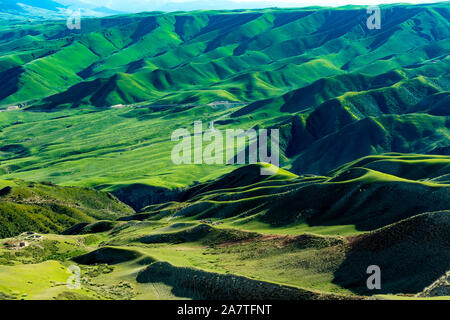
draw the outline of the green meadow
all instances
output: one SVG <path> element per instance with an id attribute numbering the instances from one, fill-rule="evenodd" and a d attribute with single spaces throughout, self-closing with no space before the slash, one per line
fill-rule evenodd
<path id="1" fill-rule="evenodd" d="M 445 2 L 425 5 L 398 4 L 381 6 L 383 28 L 368 30 L 366 7 L 276 9 L 176 12 L 149 12 L 83 19 L 81 30 L 68 30 L 64 20 L 0 20 L 0 299 L 84 300 L 145 299 L 330 300 L 377 299 L 384 300 L 449 299 L 448 274 L 450 267 L 450 100 L 450 5 Z M 214 164 L 173 163 L 172 151 L 180 141 L 173 141 L 172 134 L 182 128 L 194 136 L 195 121 L 202 121 L 202 135 L 229 130 L 279 129 L 280 168 L 262 162 L 231 164 L 227 154 L 249 153 L 251 143 L 245 139 L 229 145 L 222 141 L 223 159 Z M 382 288 L 371 291 L 367 286 L 367 266 L 378 265 L 382 271 Z M 80 267 L 79 289 L 69 289 L 70 266 Z M 202 148 L 192 146 L 188 159 L 203 153 L 211 142 L 204 140 Z M 271 170 L 272 176 L 261 175 L 261 169 Z"/>

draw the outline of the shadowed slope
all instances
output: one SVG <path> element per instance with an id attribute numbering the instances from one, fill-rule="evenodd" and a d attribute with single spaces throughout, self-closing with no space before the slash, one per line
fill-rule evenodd
<path id="1" fill-rule="evenodd" d="M 255 221 L 263 222 L 275 227 L 289 226 L 305 223 L 311 226 L 355 225 L 358 230 L 374 230 L 424 212 L 446 210 L 450 206 L 449 185 L 435 178 L 448 175 L 448 157 L 387 155 L 379 157 L 381 162 L 371 161 L 378 158 L 365 158 L 331 172 L 329 177 L 304 176 L 281 180 L 274 179 L 243 182 L 238 186 L 229 186 L 226 182 L 241 176 L 240 171 L 246 170 L 245 167 L 207 184 L 196 186 L 186 191 L 185 203 L 170 203 L 162 208 L 145 208 L 142 218 L 156 216 L 172 215 L 176 217 L 194 217 L 198 219 L 212 218 L 238 220 L 242 225 Z M 371 169 L 376 163 L 378 171 Z"/>
<path id="2" fill-rule="evenodd" d="M 377 265 L 381 268 L 382 284 L 381 293 L 416 293 L 421 291 L 432 283 L 450 268 L 450 211 L 437 212 L 422 214 L 376 231 L 356 237 L 351 239 L 346 259 L 339 269 L 335 273 L 334 282 L 351 289 L 360 294 L 370 294 L 369 290 L 364 285 L 364 280 L 368 278 L 365 270 L 370 265 Z"/>

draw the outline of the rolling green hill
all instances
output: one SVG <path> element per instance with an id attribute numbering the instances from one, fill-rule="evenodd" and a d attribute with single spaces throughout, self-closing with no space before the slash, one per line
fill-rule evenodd
<path id="1" fill-rule="evenodd" d="M 30 244 L 13 255 L 6 248 L 0 248 L 0 272 L 11 273 L 16 282 L 10 283 L 10 277 L 0 277 L 0 291 L 3 298 L 110 299 L 228 299 L 238 297 L 245 299 L 275 299 L 316 300 L 365 299 L 375 293 L 366 288 L 367 266 L 376 264 L 382 268 L 383 286 L 376 294 L 379 299 L 414 299 L 435 288 L 433 296 L 443 299 L 446 291 L 438 288 L 437 280 L 449 269 L 449 191 L 450 159 L 441 156 L 386 154 L 362 158 L 331 171 L 327 176 L 297 176 L 284 170 L 269 178 L 260 175 L 260 165 L 245 166 L 216 179 L 181 190 L 177 200 L 151 205 L 134 214 L 116 199 L 111 209 L 121 213 L 107 215 L 103 221 L 70 221 L 72 226 L 59 235 L 43 234 L 41 240 L 27 240 Z M 84 203 L 99 203 L 107 194 L 83 189 L 37 185 L 31 189 L 15 187 L 1 200 L 16 205 L 37 197 L 24 197 L 36 187 L 54 197 L 52 201 L 65 200 L 67 191 L 76 199 L 84 198 Z M 59 268 L 75 263 L 82 268 L 82 289 L 70 294 L 64 286 L 41 283 L 35 273 L 45 269 L 54 282 L 60 279 Z M 21 235 L 2 240 L 6 243 L 21 240 Z M 30 262 L 36 268 L 33 272 L 25 268 Z M 12 273 L 10 264 L 20 267 Z M 40 205 L 45 207 L 51 200 Z"/>
<path id="2" fill-rule="evenodd" d="M 170 160 L 170 132 L 199 120 L 205 123 L 215 120 L 216 129 L 276 128 L 281 130 L 281 165 L 297 174 L 324 174 L 338 166 L 364 156 L 389 152 L 446 154 L 449 145 L 448 96 L 450 89 L 449 68 L 449 8 L 445 2 L 431 5 L 390 5 L 382 7 L 384 24 L 382 30 L 368 30 L 365 26 L 366 12 L 361 7 L 210 11 L 163 13 L 144 13 L 83 20 L 83 29 L 71 31 L 61 21 L 12 24 L 0 29 L 0 109 L 1 172 L 5 178 L 55 182 L 59 184 L 94 187 L 110 191 L 141 185 L 172 189 L 211 179 L 231 171 L 234 167 L 214 166 L 174 166 Z M 110 164 L 108 169 L 101 165 L 106 160 Z"/>
<path id="3" fill-rule="evenodd" d="M 386 22 L 381 32 L 364 29 L 366 17 L 365 11 L 359 8 L 323 9 L 276 9 L 237 11 L 201 11 L 193 13 L 149 13 L 84 20 L 82 31 L 70 32 L 63 22 L 12 25 L 0 31 L 0 78 L 10 80 L 3 84 L 0 104 L 32 103 L 41 99 L 40 108 L 59 108 L 63 106 L 93 105 L 99 107 L 152 100 L 181 103 L 206 102 L 203 94 L 208 93 L 210 99 L 250 102 L 283 94 L 329 76 L 352 73 L 353 79 L 345 81 L 338 77 L 339 86 L 329 80 L 319 98 L 301 102 L 315 105 L 341 93 L 364 90 L 368 86 L 380 84 L 389 85 L 389 76 L 381 81 L 378 75 L 405 67 L 411 75 L 421 65 L 443 59 L 447 56 L 449 47 L 448 8 L 446 4 L 417 6 L 387 6 L 383 8 L 383 18 Z M 285 111 L 293 111 L 286 105 Z"/>
<path id="4" fill-rule="evenodd" d="M 92 222 L 101 218 L 112 219 L 135 212 L 110 194 L 83 188 L 66 188 L 57 186 L 50 183 L 29 183 L 20 180 L 0 181 L 0 237 L 5 238 L 29 231 L 44 232 L 60 232 L 79 222 Z"/>
<path id="5" fill-rule="evenodd" d="M 449 205 L 449 185 L 447 180 L 450 166 L 449 157 L 425 156 L 415 155 L 407 156 L 398 154 L 364 158 L 331 172 L 328 176 L 300 176 L 280 174 L 272 177 L 268 180 L 249 181 L 241 178 L 252 174 L 258 178 L 258 168 L 254 166 L 241 168 L 212 182 L 195 186 L 185 191 L 180 202 L 173 202 L 165 206 L 144 208 L 140 218 L 148 218 L 155 214 L 158 219 L 163 215 L 170 215 L 200 219 L 216 218 L 229 220 L 232 225 L 244 226 L 256 224 L 264 224 L 271 228 L 279 228 L 304 224 L 311 226 L 352 225 L 358 230 L 364 231 L 377 229 L 424 212 L 445 210 Z M 229 181 L 239 181 L 237 186 Z"/>
<path id="6" fill-rule="evenodd" d="M 417 299 L 434 295 L 445 299 L 441 285 L 450 267 L 449 251 L 450 169 L 450 4 L 446 2 L 422 5 L 396 4 L 381 6 L 382 29 L 366 29 L 366 7 L 236 10 L 228 11 L 152 12 L 83 19 L 81 30 L 68 30 L 64 20 L 0 20 L 0 239 L 0 277 L 0 299 L 314 299 Z M 261 162 L 254 164 L 174 164 L 170 155 L 177 142 L 170 137 L 178 128 L 193 132 L 195 121 L 202 121 L 202 133 L 238 129 L 279 129 L 280 168 Z M 381 265 L 383 285 L 379 292 L 366 289 L 367 266 Z M 64 285 L 69 265 L 78 265 L 83 273 L 81 289 L 71 291 Z M 250 146 L 245 140 L 232 147 L 245 152 Z M 270 176 L 260 175 L 263 168 L 274 173 Z M 41 237 L 31 237 L 25 232 L 39 232 Z"/>

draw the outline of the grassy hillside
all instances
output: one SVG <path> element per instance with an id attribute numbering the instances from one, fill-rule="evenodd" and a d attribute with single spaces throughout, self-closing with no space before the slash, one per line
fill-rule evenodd
<path id="1" fill-rule="evenodd" d="M 448 254 L 449 242 L 449 211 L 443 211 L 419 215 L 368 234 L 355 237 L 350 240 L 351 246 L 345 261 L 335 273 L 335 282 L 350 288 L 356 292 L 365 293 L 371 292 L 366 287 L 360 284 L 367 277 L 367 273 L 361 272 L 367 265 L 368 261 L 379 266 L 383 271 L 383 287 L 380 293 L 391 293 L 395 291 L 406 293 L 417 293 L 444 274 L 449 266 L 448 262 L 450 258 Z"/>
<path id="2" fill-rule="evenodd" d="M 348 225 L 359 231 L 374 230 L 424 212 L 446 210 L 449 205 L 447 177 L 450 169 L 448 157 L 411 155 L 407 156 L 398 154 L 364 158 L 333 171 L 327 176 L 287 176 L 282 174 L 263 181 L 242 179 L 244 170 L 250 174 L 257 171 L 250 166 L 239 169 L 212 182 L 195 186 L 185 191 L 179 202 L 172 202 L 165 206 L 156 206 L 143 209 L 140 218 L 160 218 L 165 215 L 177 217 L 194 217 L 198 219 L 224 219 L 233 226 L 248 227 L 263 225 L 273 231 L 284 228 L 305 225 L 313 227 L 343 226 Z M 238 181 L 238 185 L 233 185 L 232 180 Z"/>
<path id="3" fill-rule="evenodd" d="M 450 7 L 447 2 L 423 5 L 398 4 L 381 6 L 382 29 L 368 30 L 366 8 L 359 7 L 177 12 L 170 13 L 150 12 L 82 20 L 82 30 L 68 30 L 64 21 L 0 21 L 0 244 L 0 299 L 333 299 L 417 299 L 425 297 L 449 298 L 442 285 L 450 267 L 449 221 L 450 199 Z M 223 164 L 174 164 L 170 154 L 178 142 L 170 140 L 173 132 L 183 128 L 192 133 L 194 121 L 203 121 L 202 133 L 223 132 L 227 129 L 279 129 L 280 168 L 265 163 L 228 165 L 229 151 L 242 152 L 250 148 L 247 141 L 224 147 Z M 382 268 L 382 291 L 367 291 L 367 267 L 376 264 Z M 71 264 L 82 268 L 81 289 L 68 291 L 66 270 Z M 273 176 L 261 176 L 262 168 L 273 171 Z M 23 234 L 33 231 L 40 235 Z"/>
<path id="4" fill-rule="evenodd" d="M 179 128 L 190 128 L 194 121 L 203 120 L 205 131 L 209 122 L 215 120 L 215 127 L 221 129 L 280 128 L 282 166 L 296 174 L 325 174 L 336 167 L 364 156 L 389 152 L 435 154 L 448 154 L 449 129 L 448 98 L 450 84 L 448 4 L 440 3 L 429 5 L 390 5 L 382 7 L 384 24 L 381 30 L 365 29 L 366 12 L 359 7 L 214 11 L 163 13 L 144 13 L 83 20 L 82 30 L 69 31 L 62 21 L 13 24 L 0 28 L 0 119 L 0 173 L 3 177 L 89 187 L 129 194 L 127 203 L 134 205 L 132 199 L 139 199 L 140 186 L 174 189 L 215 178 L 236 168 L 229 166 L 175 166 L 170 159 L 170 151 L 176 143 L 170 141 L 170 133 Z M 10 108 L 20 104 L 21 109 Z"/>
<path id="5" fill-rule="evenodd" d="M 14 253 L 5 248 L 0 248 L 0 295 L 7 299 L 185 299 L 226 299 L 238 297 L 245 299 L 291 299 L 308 300 L 365 299 L 375 294 L 377 299 L 416 299 L 431 296 L 445 300 L 445 292 L 438 283 L 449 267 L 449 210 L 449 185 L 444 181 L 450 170 L 448 157 L 392 154 L 363 158 L 335 169 L 326 176 L 297 176 L 284 171 L 268 179 L 260 176 L 258 166 L 246 166 L 219 178 L 184 190 L 177 201 L 148 206 L 136 214 L 90 223 L 79 223 L 58 235 L 44 234 L 42 240 L 28 240 L 30 245 Z M 82 289 L 68 291 L 60 270 L 71 264 L 79 265 L 82 273 Z M 382 268 L 382 291 L 373 292 L 366 288 L 366 267 L 374 264 Z M 35 272 L 47 271 L 47 277 L 34 277 Z M 1 242 L 19 241 L 22 235 Z M 34 272 L 26 266 L 32 263 Z"/>
<path id="6" fill-rule="evenodd" d="M 0 237 L 5 238 L 29 231 L 44 232 L 60 232 L 80 222 L 92 222 L 98 219 L 112 219 L 135 212 L 110 194 L 98 191 L 81 188 L 60 187 L 49 183 L 36 183 L 17 180 L 0 180 Z"/>
<path id="7" fill-rule="evenodd" d="M 419 6 L 383 6 L 383 18 L 386 22 L 381 32 L 365 29 L 366 12 L 357 7 L 349 7 L 338 9 L 277 9 L 234 11 L 201 11 L 193 13 L 149 13 L 84 20 L 82 31 L 68 31 L 64 22 L 11 25 L 0 30 L 0 77 L 9 81 L 3 82 L 0 104 L 14 104 L 42 100 L 38 105 L 40 109 L 85 105 L 101 107 L 152 100 L 167 103 L 203 103 L 209 100 L 254 101 L 279 95 L 326 77 L 352 73 L 354 77 L 337 88 L 330 82 L 326 84 L 321 97 L 303 102 L 316 104 L 322 100 L 336 96 L 339 91 L 360 91 L 372 84 L 381 84 L 378 75 L 400 68 L 407 68 L 411 74 L 422 64 L 446 58 L 449 46 L 448 7 L 445 3 Z M 373 82 L 367 76 L 375 77 Z"/>

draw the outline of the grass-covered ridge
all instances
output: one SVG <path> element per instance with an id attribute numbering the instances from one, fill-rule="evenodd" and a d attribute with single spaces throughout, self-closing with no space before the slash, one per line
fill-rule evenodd
<path id="1" fill-rule="evenodd" d="M 376 299 L 414 299 L 432 297 L 443 299 L 450 294 L 436 281 L 448 271 L 450 184 L 437 178 L 450 174 L 449 157 L 420 155 L 388 154 L 362 158 L 332 171 L 326 176 L 289 176 L 285 170 L 270 178 L 259 176 L 259 166 L 245 166 L 221 177 L 180 191 L 178 200 L 147 206 L 137 213 L 94 222 L 84 222 L 74 225 L 59 235 L 43 234 L 40 240 L 30 240 L 23 234 L 0 242 L 9 243 L 27 239 L 28 246 L 14 251 L 0 247 L 0 293 L 3 298 L 106 299 L 226 299 L 238 297 L 245 299 L 365 299 L 374 294 Z M 60 270 L 75 262 L 82 270 L 82 290 L 67 291 Z M 366 267 L 373 264 L 381 266 L 383 273 L 382 291 L 368 291 L 366 285 Z M 33 277 L 39 270 L 47 270 L 49 277 Z M 26 265 L 31 263 L 36 268 L 32 273 Z M 94 192 L 101 197 L 104 193 Z"/>
<path id="2" fill-rule="evenodd" d="M 2 177 L 98 188 L 113 191 L 149 185 L 153 187 L 174 189 L 215 178 L 236 168 L 229 166 L 175 166 L 170 159 L 170 151 L 174 145 L 169 134 L 179 128 L 191 128 L 192 122 L 200 120 L 206 125 L 213 120 L 217 129 L 278 128 L 281 135 L 282 167 L 296 174 L 322 174 L 358 158 L 387 152 L 433 154 L 448 154 L 449 129 L 448 96 L 450 88 L 448 4 L 382 6 L 384 24 L 382 30 L 368 30 L 365 25 L 367 14 L 363 7 L 246 10 L 242 11 L 211 11 L 160 13 L 145 13 L 84 20 L 81 31 L 69 31 L 63 22 L 40 22 L 13 24 L 0 29 L 0 171 Z"/>
<path id="3" fill-rule="evenodd" d="M 27 182 L 20 180 L 0 180 L 0 238 L 14 236 L 27 231 L 48 232 L 60 232 L 80 222 L 93 222 L 98 219 L 114 219 L 118 217 L 131 214 L 135 211 L 110 194 L 104 192 L 82 188 L 56 186 L 50 183 L 41 183 Z"/>
<path id="4" fill-rule="evenodd" d="M 264 225 L 273 231 L 280 229 L 306 224 L 311 227 L 349 225 L 360 231 L 374 230 L 424 212 L 448 210 L 449 202 L 448 194 L 450 186 L 447 180 L 450 168 L 450 161 L 448 157 L 438 156 L 388 154 L 379 156 L 363 158 L 332 171 L 326 176 L 292 176 L 288 179 L 283 175 L 265 179 L 258 176 L 257 171 L 251 166 L 241 168 L 214 181 L 198 185 L 186 190 L 173 202 L 163 206 L 152 206 L 142 209 L 141 218 L 159 218 L 163 216 L 184 217 L 193 217 L 197 219 L 219 219 L 232 225 L 250 229 L 257 225 Z M 245 179 L 252 171 L 257 180 Z M 239 181 L 237 185 L 232 181 Z"/>
<path id="5" fill-rule="evenodd" d="M 450 8 L 448 2 L 425 5 L 398 4 L 382 6 L 382 29 L 366 29 L 366 7 L 243 10 L 239 11 L 152 12 L 83 20 L 81 31 L 68 31 L 64 21 L 0 21 L 0 299 L 368 299 L 420 299 L 432 296 L 441 300 L 450 296 L 445 283 L 449 271 L 450 149 L 450 56 Z M 194 121 L 202 121 L 204 131 L 234 129 L 279 129 L 280 168 L 264 163 L 234 165 L 176 164 L 171 161 L 172 132 L 183 127 L 192 133 Z M 382 267 L 382 291 L 367 291 L 367 267 L 376 264 Z M 67 290 L 68 266 L 81 267 L 81 290 Z M 272 170 L 273 176 L 261 176 L 261 168 Z M 235 148 L 244 151 L 250 146 L 244 142 Z"/>
<path id="6" fill-rule="evenodd" d="M 70 32 L 63 22 L 12 25 L 0 31 L 0 77 L 10 79 L 2 84 L 0 100 L 4 105 L 44 99 L 41 109 L 58 108 L 65 106 L 92 105 L 99 107 L 153 100 L 176 103 L 203 103 L 215 100 L 252 101 L 269 98 L 309 84 L 322 78 L 351 72 L 357 74 L 375 76 L 397 68 L 407 67 L 409 75 L 424 64 L 445 59 L 448 49 L 448 6 L 443 3 L 422 6 L 400 5 L 383 7 L 384 26 L 381 33 L 363 28 L 367 15 L 362 8 L 349 6 L 338 10 L 329 8 L 275 9 L 236 11 L 202 11 L 190 13 L 145 13 L 96 19 L 85 19 L 80 32 Z M 370 83 L 359 77 L 354 84 L 359 91 Z M 340 91 L 329 87 L 332 92 Z"/>

